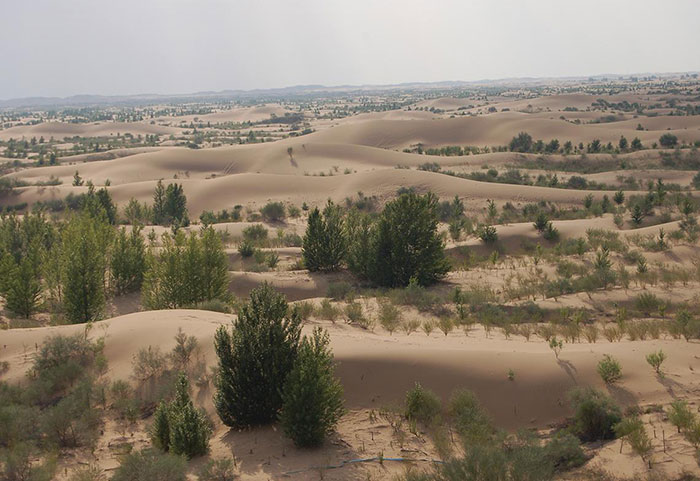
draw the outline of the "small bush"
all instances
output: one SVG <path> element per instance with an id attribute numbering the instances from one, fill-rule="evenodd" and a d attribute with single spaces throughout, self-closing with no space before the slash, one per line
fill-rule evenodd
<path id="1" fill-rule="evenodd" d="M 570 394 L 571 402 L 575 413 L 572 428 L 573 432 L 584 442 L 590 442 L 599 440 L 612 439 L 615 437 L 614 427 L 621 419 L 621 413 L 619 408 L 609 397 L 598 391 L 589 388 L 587 389 L 575 389 Z"/>
<path id="2" fill-rule="evenodd" d="M 666 358 L 666 354 L 661 350 L 651 353 L 646 356 L 646 360 L 649 365 L 652 366 L 657 374 L 661 374 L 661 366 L 663 362 L 664 362 Z"/>
<path id="3" fill-rule="evenodd" d="M 477 230 L 477 235 L 482 242 L 486 244 L 490 244 L 496 242 L 498 238 L 497 230 L 494 226 L 486 225 L 481 225 Z"/>
<path id="4" fill-rule="evenodd" d="M 281 202 L 270 202 L 260 209 L 260 212 L 263 218 L 269 222 L 278 222 L 284 220 L 286 216 L 286 210 L 284 206 Z"/>
<path id="5" fill-rule="evenodd" d="M 406 395 L 405 404 L 405 416 L 409 421 L 421 423 L 426 426 L 431 426 L 438 421 L 442 409 L 440 399 L 432 391 L 425 389 L 417 382 L 413 389 L 409 390 Z"/>
<path id="6" fill-rule="evenodd" d="M 246 239 L 241 242 L 238 247 L 238 251 L 242 258 L 248 258 L 252 256 L 256 251 L 255 247 L 252 241 Z"/>
<path id="7" fill-rule="evenodd" d="M 685 400 L 674 400 L 671 404 L 668 413 L 667 413 L 669 421 L 673 426 L 677 427 L 678 433 L 690 429 L 695 420 L 695 416 Z"/>
<path id="8" fill-rule="evenodd" d="M 337 307 L 333 305 L 329 299 L 323 299 L 320 306 L 319 313 L 319 317 L 323 319 L 330 320 L 334 322 L 338 317 L 340 315 L 340 311 Z"/>
<path id="9" fill-rule="evenodd" d="M 579 441 L 576 437 L 569 434 L 558 433 L 544 446 L 545 455 L 546 459 L 553 465 L 556 471 L 567 471 L 583 465 L 588 459 L 582 449 Z"/>
<path id="10" fill-rule="evenodd" d="M 255 224 L 247 227 L 242 231 L 244 239 L 252 242 L 258 244 L 266 240 L 268 236 L 268 230 L 261 224 Z"/>
<path id="11" fill-rule="evenodd" d="M 351 302 L 345 306 L 345 314 L 347 319 L 349 323 L 360 323 L 364 318 L 364 314 L 362 306 L 359 302 Z"/>
<path id="12" fill-rule="evenodd" d="M 379 304 L 379 309 L 378 316 L 380 325 L 391 334 L 399 327 L 401 321 L 400 318 L 400 310 L 390 302 L 386 301 L 381 301 Z"/>
<path id="13" fill-rule="evenodd" d="M 492 434 L 493 430 L 490 419 L 480 404 L 473 392 L 466 390 L 458 390 L 451 396 L 449 412 L 458 433 L 464 443 L 479 443 L 485 440 Z"/>
<path id="14" fill-rule="evenodd" d="M 234 461 L 230 458 L 219 458 L 210 460 L 204 465 L 200 469 L 198 472 L 199 481 L 234 481 L 236 478 Z"/>
<path id="15" fill-rule="evenodd" d="M 170 451 L 176 454 L 191 457 L 202 455 L 207 452 L 211 428 L 204 413 L 194 407 L 189 394 L 189 383 L 185 374 L 180 372 L 177 383 L 175 399 L 167 405 L 162 401 L 156 410 L 152 432 L 152 438 L 154 445 L 165 451 Z"/>
<path id="16" fill-rule="evenodd" d="M 312 316 L 313 316 L 315 312 L 315 308 L 314 303 L 307 301 L 296 302 L 295 306 L 302 320 L 306 321 Z"/>
<path id="17" fill-rule="evenodd" d="M 345 300 L 352 300 L 354 292 L 353 287 L 347 282 L 342 281 L 338 282 L 333 282 L 329 283 L 327 290 L 327 297 L 328 297 L 336 301 Z"/>
<path id="18" fill-rule="evenodd" d="M 168 453 L 161 453 L 151 450 L 145 450 L 140 452 L 130 453 L 125 456 L 111 479 L 113 481 L 186 481 L 186 463 L 185 458 Z"/>
<path id="19" fill-rule="evenodd" d="M 622 376 L 620 363 L 615 359 L 611 356 L 606 354 L 603 359 L 599 362 L 597 366 L 597 370 L 599 374 L 605 383 L 612 384 L 618 381 Z"/>

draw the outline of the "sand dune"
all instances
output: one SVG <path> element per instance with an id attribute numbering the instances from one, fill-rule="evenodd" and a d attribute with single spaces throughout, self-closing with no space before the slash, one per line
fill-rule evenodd
<path id="1" fill-rule="evenodd" d="M 580 204 L 589 193 L 596 198 L 615 193 L 611 191 L 585 191 L 517 185 L 507 185 L 481 182 L 424 171 L 401 169 L 385 169 L 381 171 L 329 176 L 296 176 L 246 173 L 208 179 L 179 179 L 188 198 L 188 208 L 191 215 L 198 216 L 204 210 L 218 210 L 232 207 L 237 204 L 250 205 L 260 205 L 270 200 L 282 201 L 300 205 L 304 202 L 314 205 L 324 204 L 328 198 L 338 202 L 355 195 L 361 190 L 367 196 L 375 195 L 381 198 L 394 196 L 399 187 L 415 188 L 419 192 L 432 192 L 442 198 L 452 198 L 457 194 L 468 203 L 473 201 L 481 205 L 489 198 L 502 203 L 509 201 L 514 203 L 546 200 L 558 203 L 562 206 Z M 78 193 L 86 191 L 86 187 L 75 187 L 66 184 L 57 186 L 17 188 L 16 195 L 2 199 L 3 204 L 31 203 L 63 198 L 71 192 Z M 115 202 L 122 205 L 132 198 L 150 202 L 157 181 L 150 180 L 108 187 Z"/>
<path id="2" fill-rule="evenodd" d="M 446 337 L 437 332 L 428 337 L 422 334 L 390 336 L 383 332 L 372 333 L 349 325 L 322 323 L 330 332 L 339 375 L 344 385 L 347 405 L 350 409 L 377 408 L 401 402 L 404 394 L 417 380 L 446 399 L 455 388 L 469 388 L 477 394 L 498 425 L 509 428 L 528 426 L 542 427 L 560 420 L 569 413 L 566 392 L 573 387 L 591 385 L 604 388 L 594 367 L 604 354 L 611 354 L 621 361 L 625 374 L 623 382 L 610 393 L 623 404 L 666 402 L 674 395 L 692 392 L 698 385 L 697 371 L 700 367 L 696 344 L 682 341 L 655 341 L 586 344 L 566 344 L 558 363 L 546 343 L 540 340 L 527 342 L 520 339 L 505 340 L 499 336 L 488 339 L 477 329 L 467 337 L 461 332 L 454 332 Z M 213 335 L 217 327 L 230 322 L 233 316 L 212 312 L 188 310 L 140 312 L 96 323 L 92 331 L 93 335 L 107 334 L 105 355 L 109 362 L 109 376 L 113 379 L 128 379 L 131 372 L 131 361 L 136 351 L 149 345 L 159 345 L 164 352 L 174 347 L 173 337 L 179 328 L 197 337 L 209 364 L 214 364 Z M 83 332 L 84 325 L 11 330 L 3 334 L 0 361 L 8 361 L 11 367 L 5 378 L 11 381 L 21 380 L 36 346 L 50 335 Z M 643 355 L 659 347 L 670 353 L 666 364 L 667 380 L 658 379 L 646 363 Z M 510 368 L 515 371 L 515 381 L 509 381 L 506 374 Z M 541 392 L 549 393 L 543 399 Z"/>
<path id="3" fill-rule="evenodd" d="M 59 139 L 76 136 L 85 137 L 114 136 L 118 134 L 149 135 L 156 134 L 161 135 L 180 134 L 180 129 L 155 125 L 145 122 L 101 122 L 76 124 L 63 122 L 45 122 L 34 125 L 28 126 L 18 126 L 0 131 L 0 139 L 7 140 L 11 138 L 18 139 L 44 136 L 47 140 L 52 137 Z"/>
<path id="4" fill-rule="evenodd" d="M 535 139 L 550 140 L 557 137 L 561 142 L 568 140 L 587 143 L 598 137 L 602 142 L 617 142 L 622 134 L 630 138 L 637 136 L 645 143 L 657 142 L 662 129 L 654 131 L 635 131 L 636 123 L 588 124 L 578 125 L 558 119 L 530 119 L 529 114 L 517 112 L 502 112 L 497 114 L 475 117 L 459 117 L 447 119 L 402 121 L 398 120 L 376 120 L 360 123 L 343 125 L 314 133 L 309 136 L 310 141 L 329 143 L 350 143 L 390 149 L 401 149 L 420 143 L 427 147 L 447 145 L 464 145 L 481 146 L 506 145 L 519 131 L 527 131 Z M 670 131 L 681 140 L 689 142 L 700 140 L 700 130 L 676 129 Z"/>

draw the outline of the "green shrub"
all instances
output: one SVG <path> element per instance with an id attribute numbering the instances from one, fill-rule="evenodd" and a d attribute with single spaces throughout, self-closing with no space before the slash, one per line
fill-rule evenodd
<path id="1" fill-rule="evenodd" d="M 217 374 L 215 378 L 216 390 L 214 404 L 221 419 L 228 426 L 251 426 L 269 423 L 275 420 L 282 405 L 281 388 L 295 363 L 301 332 L 301 320 L 296 308 L 288 315 L 288 305 L 283 295 L 276 292 L 269 284 L 265 283 L 252 291 L 248 302 L 242 306 L 231 331 L 222 326 L 216 331 L 215 348 L 218 358 Z"/>
<path id="2" fill-rule="evenodd" d="M 465 444 L 468 443 L 480 443 L 488 439 L 494 430 L 489 417 L 480 404 L 474 393 L 468 390 L 458 390 L 450 397 L 450 403 L 449 412 L 457 432 Z"/>
<path id="3" fill-rule="evenodd" d="M 284 220 L 286 216 L 286 210 L 284 206 L 281 202 L 270 202 L 263 206 L 260 210 L 262 217 L 269 222 L 278 222 Z"/>
<path id="4" fill-rule="evenodd" d="M 412 192 L 401 195 L 387 204 L 372 230 L 369 248 L 371 262 L 365 263 L 369 272 L 355 271 L 359 275 L 367 275 L 374 284 L 387 287 L 396 287 L 405 286 L 414 278 L 419 285 L 428 285 L 436 282 L 447 274 L 450 266 L 444 251 L 444 241 L 438 230 L 438 200 L 434 194 L 418 195 Z M 354 264 L 348 263 L 352 270 Z"/>
<path id="5" fill-rule="evenodd" d="M 431 391 L 422 387 L 418 382 L 414 387 L 406 393 L 405 404 L 405 416 L 409 421 L 421 423 L 426 426 L 432 426 L 439 420 L 442 409 L 441 402 L 437 395 Z"/>
<path id="6" fill-rule="evenodd" d="M 308 320 L 311 316 L 313 316 L 316 310 L 314 304 L 309 301 L 302 301 L 295 303 L 295 307 L 296 307 L 299 314 L 300 318 L 304 321 Z"/>
<path id="7" fill-rule="evenodd" d="M 347 248 L 343 217 L 339 206 L 335 206 L 330 199 L 322 214 L 318 208 L 314 208 L 309 215 L 306 232 L 303 240 L 302 257 L 305 266 L 311 271 L 334 271 L 339 269 L 345 257 Z"/>
<path id="8" fill-rule="evenodd" d="M 25 443 L 21 443 L 11 448 L 0 453 L 0 479 L 7 481 L 52 481 L 54 479 L 55 467 L 55 461 L 49 460 L 42 463 L 35 463 L 34 459 L 37 453 L 34 447 Z"/>
<path id="9" fill-rule="evenodd" d="M 494 226 L 486 225 L 481 225 L 477 230 L 477 235 L 482 242 L 486 244 L 492 244 L 498 240 L 498 236 L 496 228 Z"/>
<path id="10" fill-rule="evenodd" d="M 238 251 L 242 258 L 248 258 L 252 256 L 257 251 L 252 241 L 245 239 L 238 245 Z"/>
<path id="11" fill-rule="evenodd" d="M 381 326 L 391 334 L 397 329 L 400 324 L 400 310 L 389 301 L 379 301 L 379 307 L 378 318 Z"/>
<path id="12" fill-rule="evenodd" d="M 242 231 L 244 239 L 252 242 L 255 244 L 259 244 L 264 241 L 268 238 L 268 231 L 266 227 L 261 224 L 254 224 L 247 227 Z"/>
<path id="13" fill-rule="evenodd" d="M 597 366 L 597 370 L 604 382 L 608 384 L 612 384 L 616 382 L 620 379 L 622 375 L 620 363 L 615 359 L 611 356 L 606 354 L 603 359 L 599 362 Z"/>
<path id="14" fill-rule="evenodd" d="M 673 426 L 677 427 L 678 432 L 680 433 L 691 428 L 695 420 L 695 416 L 685 400 L 675 400 L 670 404 L 670 408 L 667 413 L 669 421 Z"/>
<path id="15" fill-rule="evenodd" d="M 359 323 L 364 319 L 364 315 L 362 305 L 358 302 L 352 302 L 347 304 L 345 308 L 345 314 L 349 323 Z"/>
<path id="16" fill-rule="evenodd" d="M 584 442 L 588 442 L 600 440 L 611 439 L 615 437 L 614 427 L 621 419 L 621 413 L 619 408 L 609 397 L 602 393 L 593 389 L 578 388 L 574 390 L 570 393 L 570 397 L 574 414 L 572 429 L 575 434 Z"/>
<path id="17" fill-rule="evenodd" d="M 646 360 L 649 365 L 652 366 L 657 374 L 661 374 L 661 366 L 663 362 L 664 362 L 666 358 L 666 354 L 661 350 L 651 353 L 646 356 Z"/>
<path id="18" fill-rule="evenodd" d="M 344 281 L 334 282 L 329 283 L 326 296 L 336 301 L 347 300 L 351 300 L 354 296 L 354 290 L 351 284 L 347 282 Z"/>
<path id="19" fill-rule="evenodd" d="M 323 319 L 330 320 L 334 322 L 340 314 L 339 309 L 333 305 L 329 299 L 323 299 L 320 306 L 319 313 L 319 317 Z"/>
<path id="20" fill-rule="evenodd" d="M 330 341 L 328 334 L 317 327 L 311 337 L 304 337 L 300 345 L 297 360 L 284 385 L 282 396 L 283 400 L 280 421 L 286 435 L 290 437 L 297 446 L 308 447 L 321 445 L 327 434 L 332 432 L 343 413 L 343 389 L 334 372 L 333 357 L 328 345 Z"/>
<path id="21" fill-rule="evenodd" d="M 161 453 L 151 450 L 144 450 L 142 451 L 129 453 L 122 460 L 119 466 L 115 471 L 110 481 L 186 481 L 186 462 L 185 458 L 169 453 Z"/>
<path id="22" fill-rule="evenodd" d="M 574 435 L 563 433 L 557 433 L 553 438 L 546 443 L 544 450 L 547 459 L 557 471 L 567 471 L 583 465 L 588 459 L 581 447 L 579 440 Z"/>
<path id="23" fill-rule="evenodd" d="M 86 466 L 74 472 L 69 479 L 69 481 L 105 481 L 106 479 L 104 472 L 99 466 Z"/>
<path id="24" fill-rule="evenodd" d="M 229 458 L 219 458 L 217 459 L 211 459 L 199 469 L 198 474 L 199 481 L 234 481 L 237 477 L 235 473 L 235 465 L 233 459 Z"/>
<path id="25" fill-rule="evenodd" d="M 639 294 L 635 301 L 637 309 L 643 313 L 648 316 L 653 312 L 657 311 L 661 302 L 659 298 L 653 293 L 646 292 Z"/>

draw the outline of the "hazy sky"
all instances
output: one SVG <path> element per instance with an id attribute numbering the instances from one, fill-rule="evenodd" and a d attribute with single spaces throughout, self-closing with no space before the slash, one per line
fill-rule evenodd
<path id="1" fill-rule="evenodd" d="M 342 0 L 3 0 L 0 10 L 3 20 L 0 29 L 0 98 L 88 94 L 184 93 L 207 90 L 267 88 L 304 84 L 381 84 L 420 81 L 463 80 L 532 76 L 555 76 L 700 70 L 700 0 Z"/>

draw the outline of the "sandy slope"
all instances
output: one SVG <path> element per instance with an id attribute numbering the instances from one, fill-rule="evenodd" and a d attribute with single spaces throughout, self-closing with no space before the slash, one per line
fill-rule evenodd
<path id="1" fill-rule="evenodd" d="M 402 121 L 403 120 L 374 120 L 327 129 L 310 135 L 313 141 L 358 144 L 391 149 L 402 149 L 421 142 L 425 146 L 456 145 L 488 146 L 497 145 L 506 145 L 517 132 L 525 131 L 531 134 L 534 139 L 542 139 L 547 141 L 557 137 L 561 142 L 568 140 L 587 143 L 597 138 L 604 142 L 617 142 L 622 134 L 630 139 L 637 136 L 646 144 L 658 141 L 659 136 L 666 131 L 666 127 L 648 131 L 635 131 L 637 122 L 626 122 L 599 124 L 584 124 L 578 125 L 559 119 L 540 118 L 532 119 L 529 114 L 510 111 L 485 116 L 471 117 L 460 117 L 447 119 Z M 699 120 L 695 117 L 691 117 L 694 128 L 672 129 L 671 133 L 688 142 L 700 139 Z"/>
<path id="2" fill-rule="evenodd" d="M 43 136 L 47 140 L 51 138 L 60 139 L 67 137 L 79 136 L 84 137 L 115 136 L 119 134 L 147 135 L 156 134 L 161 135 L 180 134 L 180 129 L 155 125 L 145 122 L 101 122 L 76 124 L 61 122 L 46 122 L 28 126 L 18 126 L 0 131 L 0 139 L 5 140 L 12 138 L 17 139 Z"/>
<path id="3" fill-rule="evenodd" d="M 287 175 L 245 173 L 209 179 L 179 179 L 187 196 L 189 213 L 197 218 L 203 210 L 218 210 L 232 207 L 237 204 L 260 206 L 270 200 L 287 202 L 297 205 L 307 202 L 311 205 L 324 204 L 328 198 L 338 201 L 355 196 L 360 191 L 369 196 L 389 197 L 394 195 L 399 187 L 412 187 L 421 192 L 430 191 L 445 199 L 458 195 L 468 203 L 472 201 L 484 204 L 486 199 L 493 199 L 500 203 L 537 202 L 541 200 L 556 202 L 562 206 L 580 204 L 590 192 L 562 189 L 552 189 L 543 187 L 486 183 L 423 171 L 400 169 L 385 169 L 381 171 L 329 176 L 298 176 L 291 178 Z M 87 189 L 64 184 L 58 186 L 17 188 L 16 195 L 2 199 L 3 204 L 31 203 L 63 198 L 71 192 L 79 193 Z M 152 180 L 111 186 L 109 190 L 115 202 L 122 205 L 132 198 L 151 203 L 156 181 Z M 596 198 L 614 195 L 614 191 L 596 191 L 590 193 Z"/>
<path id="4" fill-rule="evenodd" d="M 330 331 L 339 374 L 344 384 L 347 404 L 351 408 L 378 408 L 400 402 L 405 392 L 417 381 L 432 389 L 445 398 L 456 388 L 466 387 L 475 391 L 499 425 L 511 428 L 522 426 L 542 426 L 560 420 L 569 412 L 565 392 L 577 385 L 591 385 L 604 388 L 594 368 L 604 353 L 611 354 L 620 360 L 625 374 L 622 384 L 610 392 L 623 404 L 665 402 L 675 395 L 690 394 L 700 389 L 700 361 L 696 343 L 664 340 L 566 345 L 558 362 L 544 341 L 504 340 L 500 335 L 487 339 L 479 329 L 467 337 L 459 330 L 446 337 L 436 331 L 430 336 L 415 333 L 408 337 L 402 334 L 389 335 L 379 329 L 374 333 L 343 324 L 327 323 L 323 325 Z M 217 327 L 230 321 L 233 316 L 205 311 L 174 310 L 141 312 L 95 323 L 93 335 L 107 334 L 105 353 L 109 362 L 109 377 L 126 380 L 130 375 L 132 357 L 140 348 L 158 344 L 164 352 L 174 347 L 173 337 L 179 327 L 198 338 L 208 363 L 214 362 L 212 337 Z M 11 367 L 5 379 L 21 380 L 36 346 L 49 335 L 84 332 L 84 325 L 10 330 L 3 333 L 0 360 L 9 360 Z M 661 347 L 670 355 L 665 364 L 666 379 L 658 379 L 644 359 L 645 354 Z M 515 370 L 515 381 L 507 381 L 508 369 Z"/>

